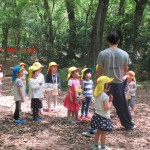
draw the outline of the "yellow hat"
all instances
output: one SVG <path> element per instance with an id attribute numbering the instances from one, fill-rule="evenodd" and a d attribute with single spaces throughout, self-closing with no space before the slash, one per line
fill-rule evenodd
<path id="1" fill-rule="evenodd" d="M 71 75 L 72 72 L 76 70 L 78 70 L 79 72 L 80 69 L 73 66 L 74 67 L 70 67 L 68 70 L 68 74 L 67 79 L 69 79 Z"/>
<path id="2" fill-rule="evenodd" d="M 26 66 L 26 64 L 22 62 L 18 65 L 22 66 Z"/>
<path id="3" fill-rule="evenodd" d="M 113 81 L 112 80 L 115 78 L 110 78 L 106 76 L 102 76 L 97 79 L 97 83 L 96 87 L 94 91 L 94 96 L 98 96 L 103 92 L 105 83 L 109 83 Z"/>
<path id="4" fill-rule="evenodd" d="M 92 72 L 94 71 L 90 68 L 84 68 L 84 70 L 83 68 L 81 72 L 82 76 L 81 76 L 83 79 L 84 73 L 85 71 L 90 70 L 88 71 Z"/>
<path id="5" fill-rule="evenodd" d="M 32 73 L 40 68 L 36 67 L 37 66 L 30 66 L 29 69 L 29 75 L 28 79 L 30 79 L 32 77 Z"/>
<path id="6" fill-rule="evenodd" d="M 98 70 L 98 66 L 99 66 L 97 63 L 96 68 L 96 72 Z"/>
<path id="7" fill-rule="evenodd" d="M 39 70 L 41 67 L 45 67 L 42 65 L 40 64 L 42 63 L 36 62 L 32 64 L 34 65 L 32 66 L 36 66 Z"/>
<path id="8" fill-rule="evenodd" d="M 55 62 L 50 62 L 49 65 L 49 67 L 53 66 L 57 66 L 59 65 Z"/>

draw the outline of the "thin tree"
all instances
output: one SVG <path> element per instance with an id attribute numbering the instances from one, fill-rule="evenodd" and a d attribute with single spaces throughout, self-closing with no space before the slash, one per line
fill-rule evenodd
<path id="1" fill-rule="evenodd" d="M 90 64 L 94 65 L 95 67 L 95 63 L 98 53 L 102 48 L 103 33 L 104 29 L 104 24 L 108 8 L 109 2 L 109 0 L 99 0 L 99 1 L 95 17 L 93 24 L 91 39 L 91 44 L 89 53 L 90 59 Z"/>

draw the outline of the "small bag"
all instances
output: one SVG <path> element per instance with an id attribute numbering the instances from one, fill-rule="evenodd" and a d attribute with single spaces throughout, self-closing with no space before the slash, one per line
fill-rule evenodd
<path id="1" fill-rule="evenodd" d="M 79 98 L 83 98 L 83 90 L 80 88 L 79 88 L 75 90 L 76 94 L 76 97 Z"/>
<path id="2" fill-rule="evenodd" d="M 125 95 L 127 100 L 131 99 L 131 96 L 129 92 L 128 91 Z"/>

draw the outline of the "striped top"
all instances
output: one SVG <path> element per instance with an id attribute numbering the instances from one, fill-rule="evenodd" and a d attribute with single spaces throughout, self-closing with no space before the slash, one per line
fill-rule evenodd
<path id="1" fill-rule="evenodd" d="M 85 97 L 92 97 L 93 95 L 93 81 L 91 80 L 84 80 L 84 86 L 83 93 Z"/>

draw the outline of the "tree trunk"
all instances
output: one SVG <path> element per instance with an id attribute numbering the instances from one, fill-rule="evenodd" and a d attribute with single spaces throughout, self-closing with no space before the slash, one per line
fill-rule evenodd
<path id="1" fill-rule="evenodd" d="M 2 47 L 4 51 L 4 55 L 5 61 L 8 56 L 7 48 L 8 38 L 9 26 L 4 24 L 2 28 L 3 38 L 2 43 Z"/>
<path id="2" fill-rule="evenodd" d="M 51 14 L 49 5 L 48 0 L 44 0 L 44 7 L 45 11 L 44 16 L 44 22 L 45 26 L 44 27 L 44 31 L 46 43 L 54 44 L 53 43 L 54 39 L 53 35 L 53 31 L 52 18 L 52 12 Z"/>
<path id="3" fill-rule="evenodd" d="M 13 25 L 14 33 L 14 42 L 15 50 L 15 54 L 18 50 L 19 52 L 20 46 L 20 35 L 21 21 L 21 17 L 19 12 L 17 13 L 16 14 L 16 18 L 17 16 L 16 23 L 15 21 Z"/>
<path id="4" fill-rule="evenodd" d="M 89 6 L 88 10 L 86 14 L 86 20 L 85 18 L 86 21 L 86 25 L 88 22 L 89 16 L 92 8 L 93 0 L 91 0 Z"/>
<path id="5" fill-rule="evenodd" d="M 139 29 L 140 26 L 142 21 L 144 9 L 145 9 L 145 6 L 148 2 L 148 0 L 135 0 L 136 4 L 135 12 L 134 17 L 134 36 L 135 40 L 139 35 L 138 33 Z"/>
<path id="6" fill-rule="evenodd" d="M 121 20 L 118 24 L 117 29 L 117 33 L 119 34 L 120 38 L 119 47 L 121 47 L 123 39 L 122 32 L 122 27 L 121 29 L 122 23 L 122 22 Z M 125 0 L 120 0 L 118 12 L 118 16 L 122 16 L 123 18 L 124 12 L 124 8 Z"/>
<path id="7" fill-rule="evenodd" d="M 98 5 L 96 14 L 93 24 L 93 26 L 91 38 L 91 43 L 89 57 L 90 55 L 90 64 L 94 65 L 95 67 L 95 62 L 97 58 L 99 51 L 100 50 L 102 49 L 103 32 L 104 28 L 104 24 L 105 20 L 108 7 L 109 1 L 110 0 L 99 0 L 99 4 Z"/>
<path id="8" fill-rule="evenodd" d="M 74 0 L 66 0 L 66 6 L 68 15 L 69 23 L 69 48 L 67 52 L 67 57 L 71 59 L 75 58 L 76 41 L 76 24 L 75 19 L 74 4 Z"/>
<path id="9" fill-rule="evenodd" d="M 120 0 L 118 12 L 119 17 L 120 16 L 124 14 L 124 6 L 125 0 Z"/>

